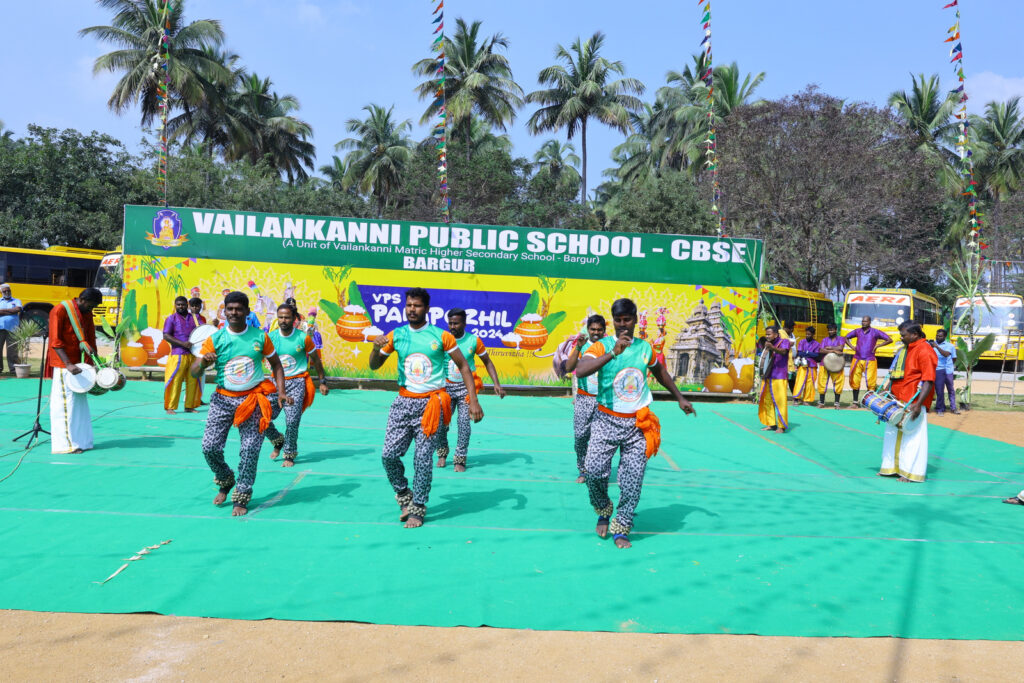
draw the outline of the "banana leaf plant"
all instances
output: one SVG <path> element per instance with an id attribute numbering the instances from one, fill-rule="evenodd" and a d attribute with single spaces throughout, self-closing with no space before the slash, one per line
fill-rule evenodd
<path id="1" fill-rule="evenodd" d="M 957 337 L 957 348 L 956 369 L 964 371 L 967 377 L 967 381 L 964 387 L 957 390 L 958 402 L 962 409 L 969 410 L 972 396 L 971 390 L 973 369 L 981 359 L 982 355 L 990 350 L 995 343 L 996 337 L 994 333 L 989 333 L 971 346 L 963 337 Z"/>

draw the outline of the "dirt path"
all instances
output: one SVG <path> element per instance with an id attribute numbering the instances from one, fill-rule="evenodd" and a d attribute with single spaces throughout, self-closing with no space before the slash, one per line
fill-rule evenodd
<path id="1" fill-rule="evenodd" d="M 347 681 L 406 680 L 589 680 L 593 681 L 708 680 L 822 680 L 855 681 L 1016 679 L 1024 665 L 1024 642 L 902 640 L 890 638 L 807 638 L 725 635 L 689 635 L 546 632 L 481 628 L 400 627 L 345 623 L 242 621 L 161 616 L 47 613 L 0 611 L 0 675 L 6 680 L 128 680 L 149 681 L 235 679 L 343 680 Z M 957 416 L 929 417 L 931 423 L 1024 447 L 1024 414 L 974 411 Z"/>

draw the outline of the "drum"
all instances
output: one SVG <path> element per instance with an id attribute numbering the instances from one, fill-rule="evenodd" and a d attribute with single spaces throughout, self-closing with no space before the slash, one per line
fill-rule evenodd
<path id="1" fill-rule="evenodd" d="M 887 422 L 885 423 L 897 422 L 901 419 L 905 410 L 905 406 L 888 392 L 882 392 L 868 391 L 861 400 L 862 405 L 876 415 L 878 422 Z"/>
<path id="2" fill-rule="evenodd" d="M 767 378 L 771 371 L 773 354 L 768 350 L 764 348 L 758 361 L 758 366 L 759 376 L 763 379 Z"/>
<path id="3" fill-rule="evenodd" d="M 831 352 L 826 354 L 823 360 L 823 364 L 827 371 L 833 373 L 842 371 L 845 366 L 845 360 L 842 354 Z"/>
<path id="4" fill-rule="evenodd" d="M 79 374 L 75 375 L 68 373 L 65 376 L 65 383 L 72 392 L 82 394 L 91 393 L 96 386 L 96 371 L 94 367 L 83 363 L 78 365 L 81 371 Z M 101 388 L 100 394 L 107 391 Z"/>
<path id="5" fill-rule="evenodd" d="M 119 391 L 125 387 L 126 383 L 126 378 L 117 368 L 105 367 L 97 371 L 96 376 L 96 385 L 104 389 L 111 391 Z"/>
<path id="6" fill-rule="evenodd" d="M 201 355 L 201 350 L 204 342 L 216 332 L 218 328 L 213 325 L 206 324 L 198 327 L 190 334 L 189 341 L 191 345 L 191 351 L 193 355 L 197 356 Z"/>

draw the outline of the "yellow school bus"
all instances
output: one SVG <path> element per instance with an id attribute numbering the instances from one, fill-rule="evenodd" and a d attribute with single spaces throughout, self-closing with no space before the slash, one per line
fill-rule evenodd
<path id="1" fill-rule="evenodd" d="M 94 311 L 94 316 L 97 326 L 101 325 L 101 319 L 105 318 L 112 328 L 117 326 L 119 315 L 118 305 L 122 284 L 122 252 L 108 252 L 102 258 L 97 269 L 93 286 L 100 290 L 103 296 L 102 303 Z"/>
<path id="2" fill-rule="evenodd" d="M 979 338 L 993 332 L 996 336 L 994 346 L 980 357 L 984 360 L 1002 360 L 1004 356 L 1024 361 L 1024 346 L 1019 341 L 1024 334 L 1024 299 L 1018 294 L 981 294 L 972 301 L 966 297 L 961 297 L 956 300 L 953 312 L 951 331 L 951 341 L 955 344 L 958 338 L 963 338 L 969 344 L 966 315 L 970 306 L 974 307 L 975 337 Z"/>
<path id="3" fill-rule="evenodd" d="M 9 247 L 0 247 L 0 282 L 10 284 L 13 296 L 21 301 L 24 309 L 23 317 L 33 318 L 45 326 L 51 308 L 62 301 L 75 297 L 84 289 L 94 285 L 98 266 L 105 253 L 101 250 L 56 246 L 52 246 L 45 249 L 29 249 Z M 98 328 L 104 312 L 99 306 L 94 312 L 94 318 Z"/>
<path id="4" fill-rule="evenodd" d="M 892 288 L 880 288 L 872 290 L 852 290 L 847 293 L 844 305 L 841 334 L 845 335 L 860 328 L 863 316 L 872 317 L 872 327 L 887 334 L 894 342 L 876 350 L 876 356 L 891 358 L 897 348 L 901 347 L 898 325 L 907 320 L 912 320 L 920 324 L 929 340 L 934 339 L 935 334 L 941 327 L 941 306 L 935 298 L 912 289 Z"/>
<path id="5" fill-rule="evenodd" d="M 761 298 L 760 305 L 765 315 L 759 315 L 757 333 L 760 338 L 764 333 L 765 324 L 764 319 L 768 319 L 768 324 L 777 324 L 781 329 L 785 322 L 794 322 L 794 334 L 797 340 L 803 339 L 806 327 L 811 326 L 815 328 L 815 338 L 819 340 L 826 336 L 826 325 L 830 322 L 835 322 L 834 303 L 822 293 L 773 284 L 761 286 Z"/>

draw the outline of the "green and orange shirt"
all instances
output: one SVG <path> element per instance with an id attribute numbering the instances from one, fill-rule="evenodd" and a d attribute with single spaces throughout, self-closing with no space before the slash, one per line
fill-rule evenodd
<path id="1" fill-rule="evenodd" d="M 385 344 L 379 352 L 385 356 L 397 351 L 398 357 L 398 384 L 409 392 L 419 394 L 430 393 L 444 388 L 446 379 L 448 355 L 458 347 L 456 340 L 450 333 L 427 323 L 416 330 L 407 324 L 387 333 Z"/>
<path id="2" fill-rule="evenodd" d="M 295 327 L 289 335 L 284 335 L 278 327 L 269 333 L 272 343 L 280 358 L 286 379 L 300 376 L 308 372 L 308 355 L 315 350 L 315 344 L 307 333 Z"/>
<path id="3" fill-rule="evenodd" d="M 648 406 L 653 400 L 647 381 L 647 372 L 656 365 L 657 361 L 653 348 L 646 340 L 634 338 L 631 344 L 620 355 L 615 356 L 596 373 L 598 382 L 597 401 L 603 407 L 616 413 L 633 414 Z M 616 343 L 616 338 L 608 336 L 592 344 L 587 350 L 585 355 L 598 358 L 612 351 Z"/>
<path id="4" fill-rule="evenodd" d="M 482 341 L 474 334 L 468 333 L 464 333 L 462 337 L 456 339 L 456 343 L 465 358 L 471 373 L 475 373 L 476 367 L 475 363 L 477 354 L 482 357 L 487 355 L 487 350 Z M 449 359 L 447 373 L 447 380 L 450 382 L 462 382 L 462 376 L 457 366 L 454 361 Z"/>
<path id="5" fill-rule="evenodd" d="M 245 331 L 238 333 L 232 332 L 226 324 L 204 342 L 201 351 L 201 355 L 213 352 L 217 354 L 216 368 L 217 372 L 216 384 L 219 388 L 234 392 L 244 392 L 259 386 L 264 379 L 263 366 L 264 359 L 273 357 L 276 353 L 273 343 L 268 335 L 259 328 L 247 327 Z"/>

